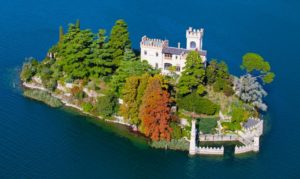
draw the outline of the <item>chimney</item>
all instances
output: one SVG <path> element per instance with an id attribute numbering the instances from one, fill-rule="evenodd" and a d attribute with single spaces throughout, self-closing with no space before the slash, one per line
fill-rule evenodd
<path id="1" fill-rule="evenodd" d="M 178 48 L 180 48 L 180 42 L 178 42 Z"/>

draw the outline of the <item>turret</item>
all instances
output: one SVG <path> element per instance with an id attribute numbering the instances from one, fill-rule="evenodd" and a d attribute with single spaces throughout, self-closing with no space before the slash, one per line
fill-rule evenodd
<path id="1" fill-rule="evenodd" d="M 201 29 L 193 29 L 192 27 L 188 27 L 190 28 L 186 30 L 186 43 L 187 41 L 186 49 L 191 50 L 197 50 L 201 51 L 202 49 L 202 42 L 204 31 L 201 27 Z"/>

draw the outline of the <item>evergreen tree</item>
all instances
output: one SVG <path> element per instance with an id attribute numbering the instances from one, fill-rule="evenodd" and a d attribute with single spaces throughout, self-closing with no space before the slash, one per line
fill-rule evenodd
<path id="1" fill-rule="evenodd" d="M 104 29 L 100 29 L 97 36 L 99 36 L 97 38 L 93 43 L 93 52 L 91 62 L 90 72 L 92 77 L 97 77 L 95 78 L 102 76 L 106 76 L 112 73 L 112 70 L 113 66 L 111 53 L 107 43 L 106 44 L 107 35 L 106 37 L 106 32 Z"/>
<path id="2" fill-rule="evenodd" d="M 121 20 L 117 20 L 111 31 L 109 41 L 109 47 L 113 50 L 113 54 L 112 55 L 114 64 L 118 67 L 120 63 L 120 61 L 124 59 L 124 56 L 123 58 L 126 49 L 131 49 L 131 42 L 129 38 L 128 26 L 124 20 L 120 19 Z"/>
<path id="3" fill-rule="evenodd" d="M 126 61 L 133 60 L 137 60 L 137 58 L 134 52 L 132 51 L 134 50 L 129 49 L 125 49 L 124 55 L 124 59 L 122 59 Z"/>
<path id="4" fill-rule="evenodd" d="M 185 67 L 179 80 L 179 82 L 177 85 L 179 95 L 185 95 L 190 93 L 194 90 L 196 90 L 198 94 L 202 94 L 204 91 L 204 82 L 205 72 L 203 64 L 200 56 L 198 52 L 196 51 L 190 51 L 186 59 Z"/>
<path id="5" fill-rule="evenodd" d="M 75 27 L 79 29 L 80 29 L 80 20 L 78 18 L 76 21 Z"/>
<path id="6" fill-rule="evenodd" d="M 59 28 L 59 42 L 62 42 L 64 34 L 63 28 L 61 25 Z"/>
<path id="7" fill-rule="evenodd" d="M 68 31 L 64 36 L 64 41 L 60 45 L 57 52 L 57 62 L 59 66 L 61 66 L 63 71 L 66 76 L 72 79 L 81 79 L 89 76 L 89 67 L 91 58 L 93 58 L 92 53 L 92 46 L 94 37 L 93 33 L 89 30 L 81 30 L 77 28 L 71 24 Z"/>

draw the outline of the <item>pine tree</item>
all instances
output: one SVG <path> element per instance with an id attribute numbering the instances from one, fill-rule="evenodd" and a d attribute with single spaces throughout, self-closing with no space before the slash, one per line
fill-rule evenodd
<path id="1" fill-rule="evenodd" d="M 156 76 L 149 79 L 149 83 L 145 91 L 142 102 L 139 115 L 142 121 L 143 129 L 144 134 L 149 137 L 154 141 L 163 140 L 171 140 L 171 134 L 172 130 L 170 126 L 171 119 L 170 112 L 170 105 L 169 107 L 170 100 L 168 92 L 162 89 L 161 84 L 161 78 Z"/>
<path id="2" fill-rule="evenodd" d="M 133 61 L 137 59 L 137 58 L 134 52 L 132 51 L 134 50 L 129 49 L 125 49 L 124 55 L 124 59 L 122 60 L 128 61 L 133 60 Z"/>
<path id="3" fill-rule="evenodd" d="M 131 42 L 129 38 L 128 26 L 124 20 L 120 19 L 121 20 L 117 20 L 111 31 L 109 41 L 109 47 L 113 50 L 113 54 L 112 55 L 114 64 L 118 67 L 120 63 L 120 61 L 124 59 L 123 55 L 124 55 L 126 49 L 131 49 Z"/>
<path id="4" fill-rule="evenodd" d="M 90 70 L 91 76 L 98 78 L 98 77 L 102 76 L 106 76 L 112 73 L 112 70 L 113 66 L 111 52 L 107 43 L 106 40 L 107 39 L 106 32 L 104 29 L 100 29 L 97 36 L 99 36 L 97 38 L 93 43 L 93 52 L 91 62 L 91 66 Z"/>
<path id="5" fill-rule="evenodd" d="M 202 94 L 204 91 L 204 85 L 203 87 L 204 82 L 205 72 L 201 57 L 197 51 L 193 51 L 189 52 L 187 57 L 185 67 L 179 80 L 179 82 L 177 86 L 179 95 L 185 95 L 190 93 L 196 89 L 198 94 Z"/>

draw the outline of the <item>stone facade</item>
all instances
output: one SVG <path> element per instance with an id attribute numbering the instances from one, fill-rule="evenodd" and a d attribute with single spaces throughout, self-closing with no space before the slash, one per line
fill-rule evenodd
<path id="1" fill-rule="evenodd" d="M 140 43 L 141 55 L 141 60 L 145 60 L 152 66 L 157 69 L 161 69 L 163 74 L 169 74 L 169 67 L 174 66 L 176 69 L 176 73 L 180 74 L 183 70 L 185 63 L 186 58 L 189 51 L 194 50 L 198 51 L 204 64 L 206 61 L 206 52 L 202 48 L 202 41 L 204 32 L 203 29 L 194 29 L 190 27 L 190 28 L 186 30 L 186 39 L 187 44 L 185 49 L 180 47 L 180 43 L 178 43 L 178 47 L 169 47 L 169 41 L 167 40 L 155 39 L 151 39 L 146 36 L 143 36 Z"/>

